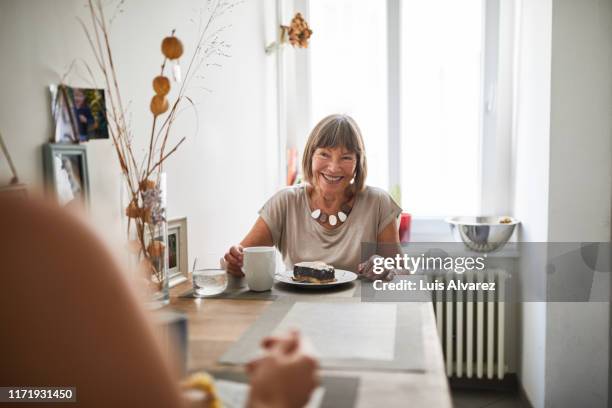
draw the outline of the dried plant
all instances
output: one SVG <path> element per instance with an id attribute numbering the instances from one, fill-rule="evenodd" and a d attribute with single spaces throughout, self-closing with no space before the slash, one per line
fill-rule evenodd
<path id="1" fill-rule="evenodd" d="M 154 239 L 161 233 L 157 229 L 164 225 L 165 215 L 160 196 L 160 177 L 164 164 L 185 140 L 184 136 L 175 141 L 171 141 L 172 129 L 183 104 L 195 108 L 193 100 L 187 95 L 190 83 L 201 76 L 201 70 L 208 66 L 219 66 L 216 57 L 226 57 L 229 45 L 219 37 L 227 27 L 216 27 L 217 20 L 239 3 L 225 0 L 208 1 L 206 5 L 208 17 L 201 20 L 196 44 L 187 64 L 184 79 L 180 81 L 180 66 L 177 59 L 183 55 L 183 47 L 174 30 L 162 42 L 163 59 L 160 73 L 153 81 L 154 95 L 149 106 L 153 116 L 146 151 L 139 157 L 135 154 L 134 139 L 129 119 L 131 113 L 124 107 L 110 37 L 110 23 L 121 10 L 124 1 L 120 1 L 110 20 L 106 18 L 102 0 L 88 0 L 88 7 L 91 20 L 90 26 L 79 20 L 91 47 L 98 67 L 102 74 L 106 90 L 109 133 L 113 142 L 123 177 L 130 197 L 125 213 L 128 218 L 128 237 L 135 226 L 136 238 L 130 242 L 131 251 L 139 255 L 144 268 L 161 288 L 164 283 L 163 265 L 165 254 L 164 244 Z M 178 89 L 172 102 L 167 99 L 172 84 L 166 73 L 174 63 L 175 85 Z"/>
<path id="2" fill-rule="evenodd" d="M 284 25 L 280 25 L 279 36 L 281 38 L 266 46 L 265 50 L 266 54 L 270 54 L 278 49 L 288 42 L 291 46 L 301 48 L 308 48 L 309 40 L 313 33 L 305 19 L 303 17 L 298 11 L 293 18 L 289 26 Z"/>
<path id="3" fill-rule="evenodd" d="M 309 39 L 312 34 L 312 31 L 309 27 L 308 23 L 304 19 L 301 13 L 298 12 L 291 21 L 290 26 L 281 26 L 284 32 L 283 34 L 286 32 L 289 38 L 289 42 L 292 46 L 296 46 L 300 48 L 307 48 Z"/>

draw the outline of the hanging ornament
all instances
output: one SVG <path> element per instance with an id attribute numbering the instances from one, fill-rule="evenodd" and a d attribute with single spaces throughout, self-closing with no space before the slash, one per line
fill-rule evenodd
<path id="1" fill-rule="evenodd" d="M 183 53 L 183 46 L 181 41 L 173 35 L 163 39 L 161 47 L 163 53 L 165 57 L 171 60 L 177 59 L 181 57 Z"/>
<path id="2" fill-rule="evenodd" d="M 183 54 L 183 47 L 182 43 L 174 34 L 174 29 L 171 36 L 164 38 L 161 45 L 161 49 L 164 56 L 172 62 L 173 66 L 172 68 L 174 80 L 178 83 L 180 83 L 182 78 L 180 66 L 178 60 Z"/>
<path id="3" fill-rule="evenodd" d="M 154 116 L 157 116 L 167 111 L 169 106 L 167 99 L 162 95 L 156 95 L 151 99 L 150 109 Z"/>
<path id="4" fill-rule="evenodd" d="M 309 39 L 312 34 L 312 31 L 309 27 L 308 23 L 304 19 L 301 13 L 298 12 L 293 18 L 289 27 L 285 27 L 287 31 L 289 41 L 292 46 L 302 48 L 307 48 Z"/>
<path id="5" fill-rule="evenodd" d="M 173 67 L 173 75 L 175 82 L 180 83 L 181 81 L 181 71 L 180 66 L 177 62 Z"/>
<path id="6" fill-rule="evenodd" d="M 286 43 L 290 44 L 294 47 L 303 48 L 307 48 L 309 40 L 313 32 L 310 28 L 308 24 L 304 19 L 301 13 L 297 12 L 293 18 L 289 26 L 284 25 L 280 25 L 279 36 L 277 40 L 265 47 L 265 51 L 268 55 L 277 50 Z"/>
<path id="7" fill-rule="evenodd" d="M 170 81 L 168 78 L 162 75 L 158 75 L 160 76 L 155 77 L 153 81 L 153 88 L 156 94 L 159 95 L 164 96 L 168 94 L 171 88 Z"/>

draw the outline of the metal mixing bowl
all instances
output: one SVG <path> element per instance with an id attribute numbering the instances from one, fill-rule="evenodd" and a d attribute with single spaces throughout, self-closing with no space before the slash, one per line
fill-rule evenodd
<path id="1" fill-rule="evenodd" d="M 511 217 L 503 216 L 479 216 L 475 217 L 469 216 L 463 216 L 459 217 L 452 217 L 445 219 L 450 224 L 451 232 L 457 241 L 461 240 L 469 248 L 478 252 L 490 252 L 501 248 L 507 243 L 519 221 Z M 501 223 L 502 220 L 508 220 L 511 222 Z"/>

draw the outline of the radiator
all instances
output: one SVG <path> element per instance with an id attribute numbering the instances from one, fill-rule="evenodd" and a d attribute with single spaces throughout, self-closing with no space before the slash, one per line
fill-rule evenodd
<path id="1" fill-rule="evenodd" d="M 496 284 L 496 291 L 478 291 L 454 290 L 434 291 L 432 297 L 436 319 L 437 328 L 444 353 L 447 377 L 503 379 L 507 369 L 506 355 L 505 324 L 506 303 L 497 295 L 505 291 L 506 272 L 501 269 L 490 269 L 483 271 L 466 272 L 462 274 L 449 274 L 439 273 L 429 277 L 430 281 L 437 280 L 446 284 L 451 278 L 465 282 L 490 282 Z"/>

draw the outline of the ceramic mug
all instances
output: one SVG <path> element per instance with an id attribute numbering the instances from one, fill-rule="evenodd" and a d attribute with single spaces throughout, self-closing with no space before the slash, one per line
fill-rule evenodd
<path id="1" fill-rule="evenodd" d="M 243 272 L 245 273 L 247 284 L 250 290 L 260 292 L 270 290 L 273 286 L 276 267 L 276 251 L 275 247 L 248 247 L 243 249 Z"/>

